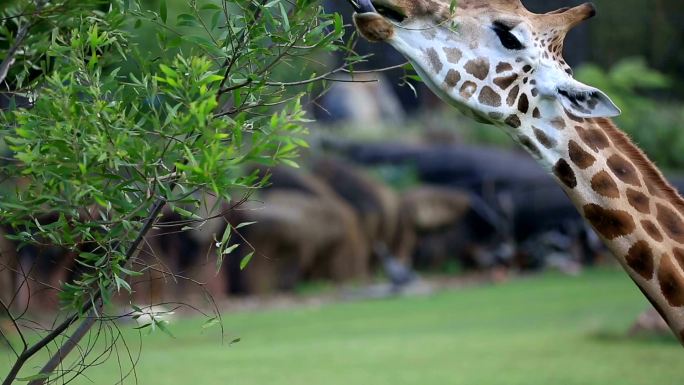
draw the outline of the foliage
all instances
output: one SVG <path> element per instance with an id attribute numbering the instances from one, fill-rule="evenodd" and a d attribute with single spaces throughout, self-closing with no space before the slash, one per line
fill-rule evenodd
<path id="1" fill-rule="evenodd" d="M 669 78 L 655 70 L 648 68 L 644 60 L 637 58 L 622 60 L 607 72 L 596 65 L 585 65 L 577 71 L 577 78 L 606 92 L 622 111 L 622 115 L 616 118 L 616 123 L 633 138 L 636 143 L 659 165 L 666 168 L 684 168 L 684 119 L 684 111 L 680 105 L 659 101 L 646 93 L 652 93 L 668 89 L 670 84 Z"/>
<path id="2" fill-rule="evenodd" d="M 111 302 L 112 292 L 131 292 L 129 280 L 146 267 L 133 263 L 141 241 L 166 205 L 186 219 L 186 229 L 203 225 L 208 220 L 195 213 L 207 193 L 226 201 L 240 201 L 232 196 L 236 189 L 250 191 L 263 183 L 258 177 L 241 172 L 248 162 L 295 164 L 298 149 L 307 144 L 301 137 L 306 133 L 302 97 L 345 66 L 317 75 L 305 57 L 313 53 L 350 52 L 347 65 L 362 60 L 341 43 L 343 27 L 340 15 L 325 14 L 316 1 L 298 0 L 200 2 L 192 0 L 171 20 L 166 0 L 161 0 L 158 9 L 150 10 L 134 0 L 77 0 L 35 1 L 24 0 L 6 8 L 0 17 L 0 44 L 6 48 L 0 58 L 9 70 L 6 80 L 10 90 L 2 94 L 9 108 L 0 114 L 0 134 L 9 148 L 2 171 L 6 180 L 0 198 L 0 222 L 12 228 L 13 238 L 23 245 L 54 246 L 77 253 L 78 278 L 60 288 L 63 310 L 78 316 Z M 220 262 L 229 251 L 230 228 L 216 239 Z M 34 352 L 26 343 L 17 355 L 19 368 Z M 156 44 L 149 48 L 150 31 L 155 31 Z"/>

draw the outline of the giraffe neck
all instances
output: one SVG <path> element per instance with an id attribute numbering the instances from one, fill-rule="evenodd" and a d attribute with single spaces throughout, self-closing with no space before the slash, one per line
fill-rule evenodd
<path id="1" fill-rule="evenodd" d="M 684 344 L 684 219 L 684 201 L 640 150 L 608 119 L 584 119 L 575 117 L 563 111 L 558 112 L 556 118 L 542 120 L 540 110 L 534 110 L 534 117 L 517 132 L 516 139 L 554 175 L 579 211 L 595 229 L 601 238 L 633 280 L 668 322 L 682 344 Z"/>

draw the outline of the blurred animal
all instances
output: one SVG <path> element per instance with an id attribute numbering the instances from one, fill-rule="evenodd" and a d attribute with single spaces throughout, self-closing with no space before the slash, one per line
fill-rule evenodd
<path id="1" fill-rule="evenodd" d="M 536 238 L 545 232 L 554 231 L 572 238 L 573 258 L 580 254 L 583 263 L 592 264 L 603 255 L 605 247 L 585 224 L 563 191 L 551 177 L 528 156 L 517 152 L 487 147 L 431 144 L 379 143 L 359 143 L 326 141 L 326 147 L 364 165 L 395 167 L 413 166 L 420 181 L 433 185 L 459 189 L 470 193 L 472 211 L 467 213 L 464 220 L 465 226 L 459 231 L 446 229 L 424 234 L 423 238 L 431 241 L 418 243 L 417 257 L 421 263 L 431 259 L 427 256 L 437 253 L 447 253 L 451 250 L 461 250 L 462 254 L 472 256 L 471 266 L 485 266 L 498 262 L 524 269 L 545 266 L 542 260 L 527 260 L 528 252 L 518 253 L 518 246 Z M 505 243 L 505 247 L 495 251 L 485 251 L 496 242 Z M 469 245 L 455 241 L 458 237 L 471 241 Z"/>
<path id="2" fill-rule="evenodd" d="M 496 256 L 491 248 L 500 237 L 497 227 L 499 219 L 491 211 L 477 196 L 461 189 L 426 185 L 406 190 L 402 196 L 402 213 L 416 238 L 414 260 L 417 267 L 432 270 L 444 269 L 451 260 L 457 262 L 464 268 L 484 269 L 492 267 L 498 263 Z"/>
<path id="3" fill-rule="evenodd" d="M 231 291 L 239 293 L 262 294 L 278 290 L 291 290 L 304 279 L 330 279 L 337 282 L 367 278 L 369 250 L 362 237 L 358 221 L 352 210 L 340 200 L 303 193 L 292 189 L 270 189 L 263 197 L 263 204 L 253 204 L 243 207 L 231 214 L 231 223 L 257 222 L 239 230 L 245 241 L 240 248 L 239 257 L 229 257 Z M 241 258 L 251 251 L 254 246 L 254 255 L 249 264 L 241 271 Z"/>
<path id="4" fill-rule="evenodd" d="M 426 232 L 445 227 L 450 225 L 460 220 L 467 212 L 471 206 L 471 199 L 469 195 L 461 190 L 430 186 L 421 186 L 405 191 L 402 196 L 401 203 L 402 209 L 410 219 L 410 225 L 420 232 Z"/>
<path id="5" fill-rule="evenodd" d="M 379 243 L 375 245 L 373 252 L 378 256 L 382 265 L 384 272 L 389 280 L 391 285 L 391 291 L 395 293 L 400 292 L 402 288 L 413 282 L 417 277 L 417 273 L 404 263 L 398 260 L 395 256 L 390 253 L 384 244 Z"/>
<path id="6" fill-rule="evenodd" d="M 655 308 L 650 307 L 640 314 L 637 319 L 628 331 L 628 336 L 635 336 L 645 334 L 671 336 L 670 328 L 667 323 Z"/>
<path id="7" fill-rule="evenodd" d="M 380 244 L 401 263 L 410 265 L 410 257 L 413 235 L 402 218 L 402 210 L 400 198 L 391 188 L 369 176 L 367 172 L 342 160 L 329 157 L 313 160 L 311 166 L 313 174 L 321 180 L 343 200 L 353 208 L 359 219 L 365 239 L 371 250 Z"/>

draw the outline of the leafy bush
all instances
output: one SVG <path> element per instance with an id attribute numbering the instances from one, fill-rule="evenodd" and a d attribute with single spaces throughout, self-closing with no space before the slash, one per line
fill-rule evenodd
<path id="1" fill-rule="evenodd" d="M 187 2 L 172 22 L 166 0 L 161 0 L 157 10 L 146 9 L 136 0 L 60 0 L 48 2 L 21 0 L 4 9 L 0 18 L 0 45 L 6 47 L 0 58 L 0 81 L 5 80 L 10 90 L 0 95 L 9 103 L 0 116 L 0 132 L 9 150 L 2 171 L 5 186 L 0 197 L 0 223 L 13 229 L 14 237 L 21 245 L 52 245 L 78 253 L 77 264 L 82 268 L 77 280 L 63 284 L 60 296 L 67 319 L 52 330 L 38 331 L 41 338 L 36 344 L 22 343 L 6 383 L 12 382 L 28 359 L 67 332 L 70 326 L 81 319 L 80 329 L 87 330 L 96 321 L 117 318 L 103 313 L 114 292 L 132 292 L 128 280 L 146 267 L 132 263 L 146 233 L 152 228 L 166 205 L 185 218 L 187 228 L 200 226 L 207 220 L 195 213 L 205 193 L 230 201 L 237 188 L 249 191 L 259 187 L 262 181 L 241 171 L 247 162 L 295 164 L 299 147 L 306 146 L 302 96 L 335 72 L 344 71 L 344 66 L 319 75 L 303 57 L 315 53 L 349 50 L 342 43 L 343 24 L 339 15 L 325 14 L 316 1 L 302 0 Z M 40 383 L 69 375 L 71 368 L 53 372 L 83 335 L 75 332 L 34 379 Z M 223 235 L 217 234 L 218 264 L 232 249 L 227 247 L 232 229 L 230 225 Z M 22 315 L 3 302 L 3 309 L 15 324 Z M 156 44 L 150 46 L 148 37 L 156 35 Z M 349 64 L 361 59 L 350 54 Z M 45 213 L 56 219 L 46 221 Z"/>

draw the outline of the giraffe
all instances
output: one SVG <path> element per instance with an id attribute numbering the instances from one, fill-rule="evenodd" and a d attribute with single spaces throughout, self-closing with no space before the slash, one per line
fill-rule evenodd
<path id="1" fill-rule="evenodd" d="M 531 13 L 519 0 L 460 0 L 457 4 L 449 0 L 361 0 L 357 3 L 350 0 L 355 8 L 354 21 L 359 33 L 370 41 L 389 43 L 410 61 L 418 74 L 435 94 L 473 118 L 502 128 L 556 178 L 577 209 L 592 226 L 631 278 L 665 319 L 680 342 L 684 345 L 684 201 L 665 179 L 653 163 L 610 121 L 621 112 L 604 92 L 575 80 L 571 69 L 562 56 L 565 36 L 572 28 L 596 14 L 595 7 L 589 3 L 544 14 Z"/>

